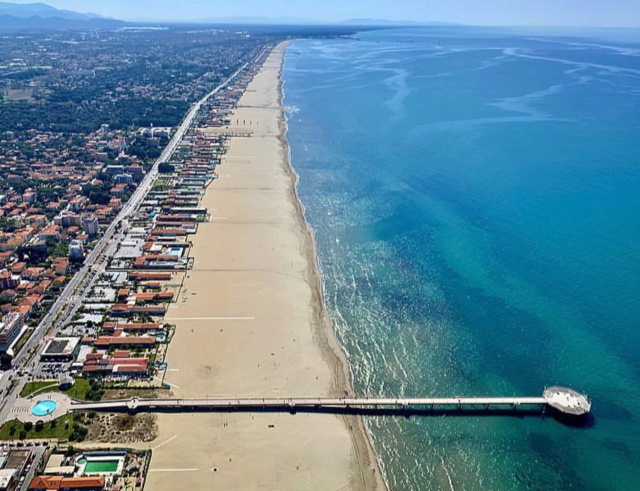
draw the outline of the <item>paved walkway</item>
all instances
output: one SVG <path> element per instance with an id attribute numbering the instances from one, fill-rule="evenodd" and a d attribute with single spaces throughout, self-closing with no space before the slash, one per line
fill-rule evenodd
<path id="1" fill-rule="evenodd" d="M 52 392 L 38 394 L 33 398 L 18 398 L 8 414 L 7 421 L 17 419 L 22 422 L 30 422 L 34 423 L 40 420 L 47 422 L 51 420 L 68 414 L 71 406 L 71 399 L 62 393 Z M 39 402 L 44 400 L 51 400 L 55 402 L 57 406 L 53 412 L 46 416 L 35 416 L 32 411 L 34 406 Z"/>

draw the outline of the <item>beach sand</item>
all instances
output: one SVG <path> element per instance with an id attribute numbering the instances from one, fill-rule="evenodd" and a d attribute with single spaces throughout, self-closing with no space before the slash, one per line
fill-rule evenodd
<path id="1" fill-rule="evenodd" d="M 295 175 L 289 165 L 283 110 L 280 103 L 280 75 L 285 47 L 284 43 L 275 48 L 242 97 L 232 119 L 233 129 L 252 132 L 254 136 L 231 138 L 228 152 L 217 170 L 219 178 L 210 185 L 201 204 L 211 211 L 212 221 L 201 224 L 196 235 L 191 237 L 195 262 L 184 283 L 184 294 L 168 311 L 166 319 L 178 326 L 168 351 L 168 369 L 165 379 L 176 396 L 254 397 L 343 395 L 345 391 L 351 392 L 347 366 L 322 305 L 322 294 L 312 237 L 295 192 Z M 383 490 L 385 486 L 360 418 L 327 414 L 233 413 L 159 414 L 159 436 L 149 447 L 154 449 L 146 490 L 202 489 L 249 490 Z"/>

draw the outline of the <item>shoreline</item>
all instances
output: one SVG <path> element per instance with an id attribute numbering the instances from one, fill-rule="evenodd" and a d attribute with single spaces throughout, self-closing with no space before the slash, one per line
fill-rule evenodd
<path id="1" fill-rule="evenodd" d="M 191 240 L 194 265 L 185 278 L 180 300 L 171 306 L 165 320 L 177 326 L 167 353 L 168 366 L 164 378 L 176 397 L 263 397 L 267 396 L 294 397 L 336 395 L 353 390 L 346 355 L 335 334 L 324 305 L 324 293 L 313 233 L 304 216 L 304 207 L 296 192 L 298 177 L 290 162 L 282 76 L 287 41 L 276 45 L 243 94 L 227 128 L 204 128 L 203 133 L 250 131 L 251 137 L 231 137 L 216 178 L 207 188 L 200 205 L 212 211 L 213 220 L 201 224 Z M 158 437 L 145 447 L 153 449 L 149 478 L 149 489 L 169 490 L 183 485 L 191 489 L 341 489 L 359 491 L 381 491 L 387 488 L 365 426 L 360 416 L 309 414 L 227 413 L 158 414 Z"/>
<path id="2" fill-rule="evenodd" d="M 291 195 L 302 232 L 305 238 L 306 253 L 310 264 L 309 273 L 314 299 L 317 303 L 315 313 L 317 317 L 314 323 L 318 344 L 329 367 L 334 372 L 335 390 L 354 394 L 353 375 L 350 368 L 346 351 L 338 339 L 325 303 L 324 280 L 316 243 L 314 230 L 306 219 L 304 206 L 297 189 L 300 177 L 292 165 L 291 148 L 287 138 L 288 128 L 288 119 L 286 115 L 283 73 L 286 56 L 286 50 L 292 41 L 285 41 L 284 46 L 284 53 L 282 57 L 278 80 L 278 87 L 280 112 L 279 121 L 280 134 L 278 138 L 285 151 L 285 166 L 292 182 Z M 367 427 L 361 416 L 351 416 L 343 415 L 342 418 L 352 437 L 358 455 L 363 459 L 361 473 L 366 490 L 388 490 L 388 485 L 384 476 Z"/>

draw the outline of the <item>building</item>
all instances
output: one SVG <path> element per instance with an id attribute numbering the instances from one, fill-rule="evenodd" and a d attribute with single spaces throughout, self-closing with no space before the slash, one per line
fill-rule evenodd
<path id="1" fill-rule="evenodd" d="M 98 355 L 89 359 L 84 362 L 82 370 L 84 374 L 101 376 L 102 375 L 133 377 L 142 377 L 146 376 L 148 369 L 149 359 L 140 357 L 132 358 L 103 357 L 99 354 L 95 354 Z"/>
<path id="2" fill-rule="evenodd" d="M 23 193 L 22 198 L 23 202 L 27 203 L 31 203 L 35 202 L 37 198 L 36 194 L 33 190 L 29 189 Z"/>
<path id="3" fill-rule="evenodd" d="M 77 240 L 72 240 L 69 246 L 69 257 L 73 259 L 82 259 L 84 256 L 84 248 L 82 242 Z"/>
<path id="4" fill-rule="evenodd" d="M 14 469 L 2 469 L 0 472 L 0 491 L 9 490 L 14 489 L 14 484 L 16 480 L 17 476 L 17 471 Z"/>
<path id="5" fill-rule="evenodd" d="M 54 271 L 57 275 L 65 275 L 68 273 L 69 265 L 69 259 L 65 257 L 55 257 L 52 264 Z"/>
<path id="6" fill-rule="evenodd" d="M 82 217 L 74 212 L 69 211 L 65 211 L 61 213 L 61 214 L 59 219 L 60 223 L 63 227 L 80 226 L 82 225 Z"/>
<path id="7" fill-rule="evenodd" d="M 74 359 L 76 354 L 76 351 L 81 340 L 79 337 L 56 337 L 49 341 L 40 356 L 41 360 L 46 361 L 62 361 Z"/>
<path id="8" fill-rule="evenodd" d="M 15 471 L 17 475 L 22 474 L 31 456 L 31 450 L 25 449 L 13 449 L 8 452 L 3 469 L 7 470 L 11 470 Z"/>
<path id="9" fill-rule="evenodd" d="M 121 174 L 116 174 L 114 177 L 114 183 L 119 184 L 123 184 L 121 183 L 128 184 L 132 184 L 133 182 L 133 176 L 130 174 L 123 173 Z"/>
<path id="10" fill-rule="evenodd" d="M 98 336 L 94 342 L 94 347 L 108 349 L 112 348 L 149 348 L 154 347 L 157 341 L 157 338 L 153 336 Z"/>
<path id="11" fill-rule="evenodd" d="M 85 232 L 91 237 L 95 237 L 98 233 L 98 219 L 94 216 L 89 217 L 85 217 L 83 220 L 83 225 Z"/>
<path id="12" fill-rule="evenodd" d="M 19 335 L 24 324 L 24 318 L 22 314 L 15 312 L 10 312 L 1 319 L 0 324 L 0 351 L 7 350 Z"/>
<path id="13" fill-rule="evenodd" d="M 61 475 L 52 475 L 50 476 L 35 476 L 28 487 L 29 490 L 36 491 L 47 491 L 51 490 L 72 491 L 78 490 L 87 491 L 99 491 L 103 489 L 105 485 L 105 476 L 77 477 L 65 477 Z"/>
<path id="14" fill-rule="evenodd" d="M 19 283 L 19 278 L 14 276 L 9 272 L 0 273 L 0 291 L 15 288 Z"/>

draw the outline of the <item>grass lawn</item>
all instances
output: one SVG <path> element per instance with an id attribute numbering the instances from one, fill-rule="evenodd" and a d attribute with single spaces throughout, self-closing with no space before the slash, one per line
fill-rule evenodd
<path id="1" fill-rule="evenodd" d="M 60 391 L 57 381 L 36 381 L 28 382 L 23 388 L 20 394 L 21 397 L 26 397 L 35 392 L 48 386 L 50 387 L 46 390 L 42 392 L 62 392 L 75 399 L 80 400 L 86 400 L 87 393 L 90 389 L 90 385 L 88 379 L 78 378 L 70 389 L 64 391 Z"/>
<path id="2" fill-rule="evenodd" d="M 26 397 L 35 392 L 46 387 L 50 386 L 50 391 L 58 392 L 58 382 L 53 380 L 47 381 L 37 381 L 29 382 L 25 385 L 20 393 L 20 397 Z"/>
<path id="3" fill-rule="evenodd" d="M 40 431 L 36 431 L 36 426 L 34 423 L 29 431 L 25 431 L 25 424 L 15 420 L 4 423 L 0 428 L 0 440 L 6 440 L 19 439 L 22 432 L 26 433 L 26 439 L 57 439 L 68 440 L 73 431 L 73 415 L 66 415 L 49 422 L 45 423 Z"/>

